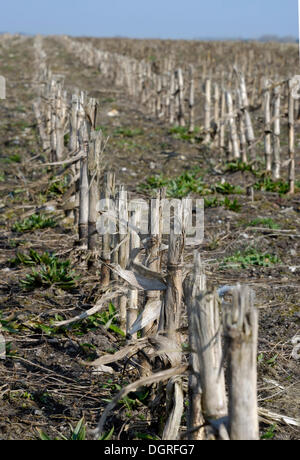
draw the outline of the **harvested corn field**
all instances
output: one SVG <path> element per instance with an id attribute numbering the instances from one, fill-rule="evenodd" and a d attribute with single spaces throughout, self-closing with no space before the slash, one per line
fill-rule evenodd
<path id="1" fill-rule="evenodd" d="M 291 44 L 140 40 L 26 36 L 0 34 L 0 73 L 6 77 L 6 99 L 0 100 L 0 323 L 1 327 L 0 394 L 0 439 L 110 439 L 114 440 L 299 439 L 300 384 L 299 379 L 300 310 L 299 306 L 300 164 L 300 105 L 295 93 L 297 88 L 298 46 Z M 199 233 L 192 239 L 186 217 L 199 220 Z M 163 225 L 167 219 L 169 231 Z"/>

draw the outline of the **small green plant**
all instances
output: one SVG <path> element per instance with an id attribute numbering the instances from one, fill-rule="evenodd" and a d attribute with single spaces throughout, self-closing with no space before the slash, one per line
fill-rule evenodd
<path id="1" fill-rule="evenodd" d="M 132 416 L 132 412 L 136 406 L 138 402 L 137 399 L 133 399 L 128 396 L 127 396 L 118 402 L 121 403 L 119 404 L 125 405 L 127 409 L 126 416 L 129 418 L 133 417 Z"/>
<path id="2" fill-rule="evenodd" d="M 276 224 L 272 218 L 256 218 L 249 223 L 249 226 L 253 227 L 257 227 L 261 226 L 265 228 L 272 229 L 277 230 L 275 229 L 280 229 L 280 227 L 277 223 Z"/>
<path id="3" fill-rule="evenodd" d="M 83 335 L 90 331 L 97 330 L 100 326 L 104 326 L 105 328 L 114 332 L 122 337 L 125 337 L 125 333 L 119 328 L 118 323 L 118 313 L 115 306 L 111 303 L 110 303 L 107 311 L 97 313 L 89 317 L 83 321 L 79 323 L 74 323 L 71 327 L 73 332 L 78 335 Z M 91 345 L 85 344 L 84 348 L 87 349 L 87 348 L 91 349 Z"/>
<path id="4" fill-rule="evenodd" d="M 67 191 L 68 187 L 68 177 L 66 176 L 65 175 L 63 179 L 53 179 L 49 188 L 48 191 L 49 194 L 57 196 L 62 195 Z"/>
<path id="5" fill-rule="evenodd" d="M 257 362 L 260 363 L 264 362 L 264 355 L 262 352 L 257 358 Z"/>
<path id="6" fill-rule="evenodd" d="M 27 275 L 25 279 L 20 281 L 22 287 L 28 290 L 32 290 L 39 287 L 49 287 L 55 285 L 55 286 L 64 290 L 68 290 L 74 288 L 76 284 L 74 272 L 70 270 L 70 261 L 63 261 L 57 258 L 57 256 L 46 253 L 39 255 L 37 253 L 29 255 L 31 259 L 21 256 L 21 260 L 25 261 L 27 265 L 31 265 L 34 263 L 40 265 L 40 270 L 32 269 L 32 273 Z M 20 254 L 19 259 L 20 261 Z"/>
<path id="7" fill-rule="evenodd" d="M 204 198 L 204 207 L 207 208 L 216 208 L 222 205 L 219 199 L 215 196 L 216 197 L 208 198 Z"/>
<path id="8" fill-rule="evenodd" d="M 270 367 L 274 367 L 277 364 L 278 354 L 275 355 L 267 361 L 266 360 L 266 365 L 267 363 Z"/>
<path id="9" fill-rule="evenodd" d="M 261 440 L 270 440 L 274 439 L 275 435 L 276 435 L 277 425 L 273 424 L 274 425 L 271 425 L 269 429 L 261 436 Z"/>
<path id="10" fill-rule="evenodd" d="M 197 143 L 201 142 L 202 138 L 199 136 L 200 130 L 197 126 L 192 133 L 191 133 L 187 127 L 175 126 L 169 130 L 169 134 L 173 135 L 174 138 L 177 139 L 190 142 L 191 143 Z"/>
<path id="11" fill-rule="evenodd" d="M 174 179 L 169 180 L 167 188 L 167 194 L 169 197 L 180 198 L 186 197 L 189 193 L 193 193 L 203 195 L 210 193 L 209 189 L 204 183 L 201 177 L 198 176 L 198 170 L 193 170 L 195 171 L 186 172 Z"/>
<path id="12" fill-rule="evenodd" d="M 67 147 L 69 145 L 70 135 L 69 133 L 68 133 L 64 135 L 64 146 Z"/>
<path id="13" fill-rule="evenodd" d="M 13 347 L 12 342 L 7 342 L 5 345 L 5 353 L 6 357 L 12 357 L 17 355 L 17 350 L 13 349 Z"/>
<path id="14" fill-rule="evenodd" d="M 278 357 L 278 354 L 275 355 L 271 358 L 266 360 L 265 354 L 263 353 L 261 353 L 258 357 L 257 359 L 258 363 L 264 363 L 271 367 L 272 367 L 276 366 Z"/>
<path id="15" fill-rule="evenodd" d="M 11 155 L 9 158 L 9 161 L 15 163 L 21 163 L 22 159 L 21 155 L 19 154 L 14 154 L 15 155 Z"/>
<path id="16" fill-rule="evenodd" d="M 151 176 L 147 178 L 145 183 L 141 184 L 140 187 L 141 190 L 150 191 L 155 191 L 161 188 L 168 186 L 169 183 L 169 179 L 167 178 L 162 174 L 159 175 Z"/>
<path id="17" fill-rule="evenodd" d="M 226 209 L 230 210 L 237 213 L 240 212 L 241 208 L 241 204 L 236 200 L 238 199 L 230 200 L 227 196 L 222 203 Z"/>
<path id="18" fill-rule="evenodd" d="M 96 127 L 95 131 L 99 132 L 100 131 L 102 132 L 104 136 L 107 136 L 108 134 L 108 128 L 105 126 L 101 125 L 101 126 Z"/>
<path id="19" fill-rule="evenodd" d="M 51 260 L 53 256 L 46 252 L 46 253 L 39 255 L 34 249 L 30 249 L 28 254 L 19 252 L 16 256 L 15 258 L 10 260 L 10 264 L 14 266 L 22 265 L 33 266 L 40 264 L 44 264 L 47 265 L 51 264 Z"/>
<path id="20" fill-rule="evenodd" d="M 112 103 L 116 102 L 116 99 L 111 97 L 109 97 L 101 99 L 101 103 L 106 104 Z"/>
<path id="21" fill-rule="evenodd" d="M 109 432 L 102 435 L 103 436 L 98 439 L 101 441 L 107 441 L 111 440 L 112 437 L 114 433 L 114 427 L 112 427 L 112 428 Z"/>
<path id="22" fill-rule="evenodd" d="M 34 401 L 34 395 L 26 391 L 20 390 L 18 391 L 12 391 L 6 395 L 6 398 L 11 401 L 16 400 L 21 400 Z"/>
<path id="23" fill-rule="evenodd" d="M 135 129 L 125 128 L 120 127 L 115 130 L 114 133 L 115 136 L 119 136 L 129 138 L 131 138 L 142 135 L 144 134 L 143 130 L 138 128 Z"/>
<path id="24" fill-rule="evenodd" d="M 101 388 L 105 389 L 110 388 L 111 391 L 117 391 L 119 392 L 122 388 L 119 384 L 115 384 L 112 379 L 109 379 L 106 384 L 101 384 Z"/>
<path id="25" fill-rule="evenodd" d="M 241 206 L 238 202 L 237 199 L 231 200 L 227 197 L 223 200 L 219 200 L 218 197 L 215 196 L 211 198 L 204 198 L 204 207 L 207 208 L 215 208 L 223 206 L 227 209 L 237 213 L 241 210 Z"/>
<path id="26" fill-rule="evenodd" d="M 250 172 L 254 174 L 256 177 L 258 174 L 258 172 L 254 169 L 253 165 L 244 163 L 241 161 L 236 161 L 238 162 L 233 162 L 229 163 L 226 167 L 225 172 Z"/>
<path id="27" fill-rule="evenodd" d="M 34 214 L 28 218 L 25 219 L 21 222 L 17 222 L 13 225 L 12 230 L 15 232 L 23 233 L 24 232 L 47 228 L 52 228 L 57 226 L 57 224 L 53 218 L 45 216 L 46 215 L 41 214 L 37 215 L 38 214 Z"/>
<path id="28" fill-rule="evenodd" d="M 231 185 L 230 183 L 226 182 L 222 183 L 219 183 L 214 186 L 216 192 L 224 195 L 241 194 L 244 192 L 242 188 L 238 186 Z"/>
<path id="29" fill-rule="evenodd" d="M 221 264 L 220 263 L 220 268 L 234 268 L 238 269 L 242 268 L 245 269 L 251 266 L 270 267 L 280 262 L 279 258 L 275 255 L 267 253 L 262 253 L 258 252 L 255 248 L 249 248 L 243 252 L 239 251 L 231 257 L 225 258 Z"/>
<path id="30" fill-rule="evenodd" d="M 199 195 L 204 197 L 213 193 L 230 194 L 239 194 L 243 192 L 242 188 L 233 186 L 227 183 L 219 184 L 212 186 L 204 182 L 200 174 L 201 171 L 198 167 L 185 172 L 174 178 L 168 178 L 162 174 L 148 177 L 145 182 L 139 186 L 140 190 L 148 192 L 154 192 L 162 188 L 166 187 L 167 191 L 167 196 L 170 198 L 183 198 L 192 193 Z M 205 208 L 222 206 L 235 212 L 239 212 L 241 207 L 241 206 L 236 199 L 232 201 L 227 197 L 221 201 L 216 197 L 205 199 Z"/>
<path id="31" fill-rule="evenodd" d="M 94 327 L 96 328 L 100 326 L 98 325 L 102 325 L 106 328 L 114 332 L 123 337 L 125 337 L 125 333 L 119 328 L 117 319 L 118 315 L 118 313 L 115 306 L 111 303 L 110 303 L 107 311 L 102 312 L 92 316 L 87 319 L 89 327 Z"/>
<path id="32" fill-rule="evenodd" d="M 186 197 L 189 193 L 193 193 L 204 196 L 211 193 L 210 187 L 204 183 L 202 179 L 199 175 L 200 170 L 197 168 L 190 171 L 185 172 L 179 176 L 172 179 L 168 178 L 162 174 L 160 175 L 152 176 L 147 178 L 146 183 L 140 185 L 140 189 L 148 192 L 155 191 L 166 186 L 167 190 L 167 196 L 170 198 L 182 198 Z"/>
<path id="33" fill-rule="evenodd" d="M 5 173 L 0 173 L 0 182 L 5 182 Z"/>
<path id="34" fill-rule="evenodd" d="M 88 438 L 86 437 L 87 431 L 86 424 L 84 418 L 82 418 L 78 423 L 75 428 L 70 425 L 71 433 L 69 437 L 67 437 L 60 433 L 58 437 L 53 440 L 75 441 L 84 441 Z M 45 441 L 51 441 L 52 439 L 45 433 L 42 430 L 38 429 L 37 430 L 39 437 L 39 439 Z M 108 434 L 104 434 L 99 440 L 110 440 L 114 432 L 114 428 L 112 428 L 110 432 Z"/>
<path id="35" fill-rule="evenodd" d="M 290 188 L 289 183 L 282 180 L 282 179 L 275 181 L 271 178 L 269 177 L 265 177 L 261 179 L 254 185 L 255 190 L 260 190 L 260 191 L 277 193 L 281 195 L 286 194 L 289 192 Z"/>
<path id="36" fill-rule="evenodd" d="M 9 321 L 2 318 L 2 312 L 0 312 L 0 322 L 1 330 L 5 332 L 11 333 L 15 333 L 19 332 L 19 327 L 16 321 L 12 320 Z"/>

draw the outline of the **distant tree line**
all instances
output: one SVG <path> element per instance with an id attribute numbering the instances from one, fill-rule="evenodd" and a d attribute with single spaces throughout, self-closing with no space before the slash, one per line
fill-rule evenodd
<path id="1" fill-rule="evenodd" d="M 270 34 L 266 34 L 256 39 L 252 38 L 233 37 L 229 37 L 215 38 L 217 37 L 211 38 L 212 37 L 208 38 L 207 37 L 203 38 L 197 38 L 194 40 L 205 41 L 241 41 L 246 42 L 257 41 L 265 43 L 269 42 L 288 43 L 298 43 L 299 41 L 297 37 L 291 36 L 279 36 Z"/>
<path id="2" fill-rule="evenodd" d="M 259 41 L 264 42 L 272 42 L 291 43 L 296 43 L 299 41 L 298 38 L 297 38 L 293 36 L 285 36 L 281 37 L 276 35 L 264 35 L 258 39 Z"/>

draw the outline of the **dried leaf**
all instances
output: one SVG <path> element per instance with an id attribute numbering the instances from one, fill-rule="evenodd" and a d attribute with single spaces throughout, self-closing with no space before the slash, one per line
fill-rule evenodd
<path id="1" fill-rule="evenodd" d="M 264 408 L 259 408 L 258 410 L 258 414 L 262 419 L 270 421 L 271 423 L 275 422 L 285 424 L 291 426 L 293 426 L 300 427 L 300 418 L 296 419 L 283 415 L 274 413 Z"/>
<path id="2" fill-rule="evenodd" d="M 102 374 L 114 374 L 115 372 L 112 368 L 108 366 L 100 365 L 95 368 L 92 373 L 95 374 L 99 375 Z"/>
<path id="3" fill-rule="evenodd" d="M 136 353 L 139 349 L 143 348 L 145 341 L 146 340 L 144 340 L 137 343 L 133 343 L 129 345 L 126 347 L 124 347 L 119 351 L 114 354 L 107 354 L 99 358 L 92 362 L 86 363 L 87 365 L 97 367 L 115 362 L 119 361 L 128 356 L 128 355 L 132 355 Z"/>
<path id="4" fill-rule="evenodd" d="M 158 318 L 159 318 L 160 313 L 162 304 L 160 300 L 151 300 L 153 301 L 148 301 L 144 309 L 140 314 L 137 319 L 132 326 L 128 334 L 133 335 L 145 327 L 149 324 L 150 324 Z"/>
<path id="5" fill-rule="evenodd" d="M 133 261 L 133 262 L 130 267 L 132 269 L 141 276 L 147 278 L 152 279 L 156 279 L 160 281 L 162 283 L 164 283 L 164 277 L 160 273 L 153 271 L 147 267 L 137 262 Z"/>
<path id="6" fill-rule="evenodd" d="M 121 294 L 124 294 L 124 290 L 120 289 L 116 291 L 104 294 L 94 307 L 77 316 L 76 316 L 69 320 L 59 322 L 55 322 L 53 325 L 56 327 L 60 327 L 64 326 L 80 321 L 89 317 L 99 312 L 104 307 L 107 302 L 111 301 L 116 297 Z"/>
<path id="7" fill-rule="evenodd" d="M 164 362 L 170 363 L 173 367 L 177 365 L 181 362 L 182 353 L 180 348 L 176 341 L 177 340 L 172 340 L 158 333 L 156 336 L 148 338 L 149 344 L 153 347 L 154 351 L 153 353 L 148 355 L 152 358 L 156 357 L 160 357 Z"/>
<path id="8" fill-rule="evenodd" d="M 162 438 L 164 440 L 178 440 L 178 434 L 180 429 L 184 406 L 184 399 L 183 395 L 181 378 L 177 376 L 172 378 L 171 378 L 167 385 L 166 391 L 167 399 L 167 412 L 169 416 L 165 426 Z"/>
<path id="9" fill-rule="evenodd" d="M 108 264 L 109 268 L 116 273 L 123 279 L 128 282 L 131 286 L 137 289 L 147 291 L 162 291 L 167 289 L 167 286 L 162 282 L 163 278 L 158 279 L 157 273 L 149 270 L 144 267 L 146 271 L 148 276 L 144 276 L 140 275 L 137 271 L 131 270 L 131 271 L 123 269 L 118 265 L 114 265 Z"/>
<path id="10" fill-rule="evenodd" d="M 111 410 L 113 410 L 120 400 L 127 396 L 130 392 L 135 391 L 139 388 L 143 386 L 151 385 L 154 383 L 162 382 L 169 379 L 174 376 L 184 374 L 187 370 L 189 366 L 180 366 L 159 372 L 148 377 L 139 380 L 129 385 L 121 390 L 113 399 L 108 405 L 105 409 L 101 417 L 97 427 L 93 432 L 95 439 L 99 439 L 99 438 L 103 432 L 104 425 Z"/>

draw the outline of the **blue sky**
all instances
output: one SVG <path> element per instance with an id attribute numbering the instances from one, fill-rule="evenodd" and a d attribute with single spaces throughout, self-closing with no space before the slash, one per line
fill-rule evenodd
<path id="1" fill-rule="evenodd" d="M 298 9 L 297 0 L 50 0 L 1 0 L 0 7 L 0 32 L 23 32 L 31 34 L 67 34 L 77 36 L 96 36 L 100 37 L 119 36 L 138 38 L 181 38 L 185 39 L 202 38 L 257 38 L 266 34 L 287 35 L 298 36 Z"/>

